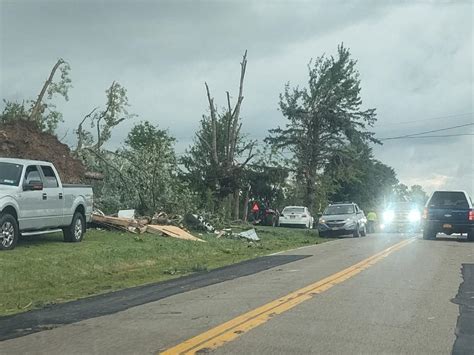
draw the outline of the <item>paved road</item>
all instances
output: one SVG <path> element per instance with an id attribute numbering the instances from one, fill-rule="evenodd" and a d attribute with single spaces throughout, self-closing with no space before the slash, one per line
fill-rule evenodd
<path id="1" fill-rule="evenodd" d="M 460 308 L 454 298 L 462 299 L 458 293 L 463 280 L 462 269 L 474 265 L 474 244 L 447 238 L 427 242 L 414 235 L 380 234 L 358 239 L 341 239 L 284 253 L 290 255 L 309 255 L 304 258 L 263 271 L 182 293 L 115 313 L 0 342 L 0 354 L 151 354 L 168 350 L 172 353 L 177 349 L 224 354 L 295 354 L 318 353 L 354 354 L 391 353 L 433 354 L 469 353 L 472 345 L 469 337 L 456 340 L 456 333 L 461 333 L 472 318 L 459 322 Z M 472 281 L 465 280 L 464 289 L 473 290 Z"/>

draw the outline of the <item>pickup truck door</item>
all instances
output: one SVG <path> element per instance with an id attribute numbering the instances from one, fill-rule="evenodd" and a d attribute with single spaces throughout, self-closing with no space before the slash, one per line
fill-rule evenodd
<path id="1" fill-rule="evenodd" d="M 63 226 L 64 204 L 64 200 L 63 191 L 56 174 L 52 167 L 47 165 L 41 165 L 40 168 L 44 185 L 43 194 L 43 207 L 45 211 L 45 226 L 49 228 L 55 228 Z"/>
<path id="2" fill-rule="evenodd" d="M 35 190 L 31 191 L 21 191 L 19 194 L 19 214 L 20 230 L 38 230 L 46 227 L 46 223 L 45 219 L 46 215 L 44 208 L 43 195 L 43 190 Z M 23 179 L 23 184 L 27 184 L 33 181 L 43 181 L 37 165 L 31 165 L 26 167 Z"/>

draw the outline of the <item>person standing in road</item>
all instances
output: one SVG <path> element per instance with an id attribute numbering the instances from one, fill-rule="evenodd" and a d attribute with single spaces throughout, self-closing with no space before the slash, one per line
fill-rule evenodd
<path id="1" fill-rule="evenodd" d="M 368 233 L 373 233 L 375 232 L 375 228 L 377 221 L 377 216 L 375 212 L 371 211 L 367 214 L 367 220 L 368 224 L 367 225 L 368 229 Z"/>

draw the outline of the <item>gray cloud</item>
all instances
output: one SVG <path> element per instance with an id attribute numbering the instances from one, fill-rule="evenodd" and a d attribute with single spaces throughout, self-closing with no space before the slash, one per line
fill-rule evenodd
<path id="1" fill-rule="evenodd" d="M 59 131 L 71 133 L 78 119 L 93 107 L 104 103 L 104 91 L 114 79 L 127 87 L 131 106 L 130 111 L 171 131 L 178 138 L 177 149 L 180 153 L 189 145 L 202 113 L 206 112 L 204 81 L 208 82 L 218 103 L 224 105 L 226 89 L 236 95 L 240 57 L 246 48 L 250 51 L 243 109 L 245 130 L 250 136 L 261 139 L 266 136 L 268 129 L 285 123 L 277 108 L 278 96 L 287 80 L 294 85 L 305 85 L 307 78 L 306 64 L 313 57 L 334 53 L 338 44 L 344 41 L 357 59 L 362 81 L 364 105 L 377 108 L 379 119 L 375 129 L 380 137 L 430 130 L 473 121 L 473 114 L 432 120 L 425 119 L 473 112 L 472 29 L 472 6 L 471 2 L 448 4 L 422 3 L 394 3 L 370 1 L 346 2 L 298 1 L 247 2 L 237 1 L 118 1 L 4 1 L 0 3 L 1 98 L 20 100 L 35 97 L 56 58 L 63 57 L 71 63 L 73 84 L 68 103 L 57 101 L 67 120 Z M 374 149 L 378 158 L 395 168 L 404 183 L 420 183 L 427 188 L 464 188 L 473 193 L 473 137 L 460 137 L 449 139 L 438 139 L 391 141 Z M 133 123 L 128 121 L 114 136 L 110 144 L 118 146 Z M 65 140 L 73 145 L 74 138 L 70 133 Z"/>

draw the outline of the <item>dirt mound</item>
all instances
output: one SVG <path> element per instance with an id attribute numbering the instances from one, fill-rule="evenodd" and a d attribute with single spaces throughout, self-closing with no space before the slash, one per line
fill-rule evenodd
<path id="1" fill-rule="evenodd" d="M 85 168 L 81 161 L 72 157 L 69 147 L 58 140 L 56 136 L 48 133 L 41 132 L 33 122 L 23 121 L 16 121 L 10 123 L 0 124 L 0 157 L 29 159 L 36 160 L 45 160 L 53 163 L 60 174 L 61 180 L 65 183 L 77 183 L 82 181 L 84 177 Z"/>

